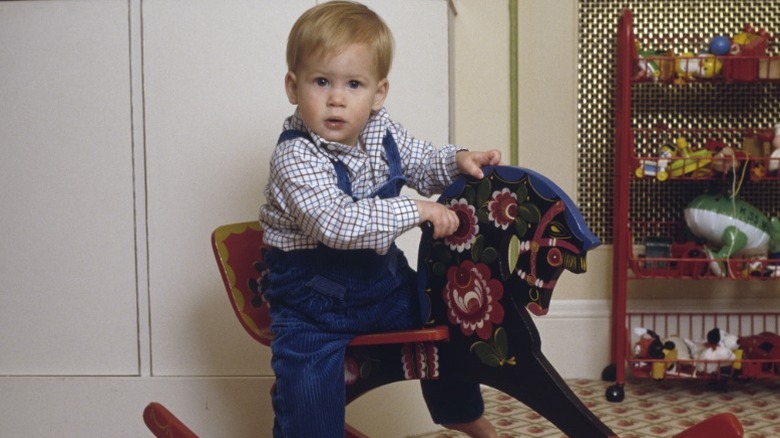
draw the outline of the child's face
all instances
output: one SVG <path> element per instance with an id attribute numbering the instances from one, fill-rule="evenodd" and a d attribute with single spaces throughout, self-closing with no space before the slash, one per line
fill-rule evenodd
<path id="1" fill-rule="evenodd" d="M 289 102 L 298 106 L 301 116 L 308 127 L 325 140 L 352 146 L 356 145 L 360 133 L 366 124 L 372 112 L 380 110 L 387 95 L 389 85 L 386 78 L 378 78 L 372 54 L 365 44 L 352 44 L 334 57 L 307 60 L 294 72 L 289 72 L 284 80 Z"/>

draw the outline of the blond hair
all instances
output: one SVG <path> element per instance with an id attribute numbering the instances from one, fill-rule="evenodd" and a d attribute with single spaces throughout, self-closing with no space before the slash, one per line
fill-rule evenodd
<path id="1" fill-rule="evenodd" d="M 387 77 L 391 67 L 393 55 L 393 39 L 391 31 L 380 17 L 365 5 L 349 1 L 332 1 L 314 6 L 299 17 L 290 32 L 288 39 L 286 56 L 289 71 L 296 72 L 306 57 L 334 56 L 351 44 L 366 44 L 375 55 L 375 64 L 379 80 Z"/>

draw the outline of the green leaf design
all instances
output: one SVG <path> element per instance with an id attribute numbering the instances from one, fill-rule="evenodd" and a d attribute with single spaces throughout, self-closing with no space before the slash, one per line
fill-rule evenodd
<path id="1" fill-rule="evenodd" d="M 472 245 L 471 250 L 472 260 L 479 260 L 482 254 L 484 246 L 484 235 L 477 235 Z"/>
<path id="2" fill-rule="evenodd" d="M 506 332 L 501 326 L 495 330 L 493 338 L 495 346 L 498 354 L 500 357 L 505 358 L 508 352 L 508 342 Z"/>
<path id="3" fill-rule="evenodd" d="M 496 249 L 492 247 L 487 247 L 482 253 L 478 260 L 488 265 L 494 262 L 498 257 L 498 253 Z"/>
<path id="4" fill-rule="evenodd" d="M 462 196 L 466 201 L 469 205 L 474 205 L 475 195 L 476 197 L 475 192 L 473 187 L 471 186 L 466 186 L 462 194 Z"/>
<path id="5" fill-rule="evenodd" d="M 529 222 L 534 223 L 538 223 L 541 218 L 541 214 L 539 208 L 534 204 L 529 203 L 526 203 L 518 205 L 518 212 L 519 216 Z"/>
<path id="6" fill-rule="evenodd" d="M 489 224 L 490 222 L 489 215 L 486 210 L 486 209 L 482 208 L 476 211 L 476 213 L 477 219 L 479 223 L 484 224 Z"/>
<path id="7" fill-rule="evenodd" d="M 515 221 L 515 225 L 516 235 L 519 236 L 525 236 L 528 230 L 528 224 L 525 220 L 521 218 L 517 218 Z"/>
<path id="8" fill-rule="evenodd" d="M 496 353 L 494 348 L 489 344 L 482 341 L 478 341 L 471 345 L 471 351 L 475 353 L 480 360 L 486 365 L 492 367 L 497 367 L 501 366 L 502 362 L 500 357 Z"/>
<path id="9" fill-rule="evenodd" d="M 523 184 L 520 184 L 516 190 L 515 193 L 517 200 L 518 203 L 521 204 L 525 202 L 528 195 L 528 191 L 527 187 Z"/>
<path id="10" fill-rule="evenodd" d="M 476 341 L 471 345 L 470 350 L 477 355 L 481 362 L 490 367 L 497 367 L 507 365 L 516 365 L 515 357 L 507 358 L 508 350 L 508 342 L 505 330 L 499 327 L 495 332 L 489 343 L 482 341 Z"/>
<path id="11" fill-rule="evenodd" d="M 519 247 L 520 241 L 516 235 L 512 235 L 509 244 L 507 248 L 507 257 L 509 272 L 510 273 L 514 272 L 519 258 Z"/>
<path id="12" fill-rule="evenodd" d="M 491 195 L 491 182 L 487 179 L 483 179 L 480 183 L 477 188 L 477 197 L 475 205 L 480 206 L 486 203 L 489 199 Z"/>

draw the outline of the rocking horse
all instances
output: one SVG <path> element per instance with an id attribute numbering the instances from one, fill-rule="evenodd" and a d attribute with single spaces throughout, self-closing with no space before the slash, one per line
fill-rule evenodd
<path id="1" fill-rule="evenodd" d="M 582 404 L 542 353 L 539 333 L 529 313 L 542 316 L 547 313 L 556 281 L 564 270 L 579 273 L 586 271 L 586 253 L 600 243 L 589 230 L 575 205 L 560 188 L 540 174 L 518 167 L 497 166 L 484 168 L 484 179 L 461 177 L 442 194 L 438 201 L 455 211 L 461 220 L 456 233 L 444 239 L 433 239 L 431 230 L 424 227 L 419 251 L 418 268 L 421 307 L 426 325 L 420 330 L 365 335 L 355 338 L 348 348 L 345 359 L 347 404 L 370 390 L 392 382 L 411 379 L 434 379 L 449 375 L 491 386 L 517 399 L 546 418 L 569 437 L 612 437 L 617 435 Z M 263 298 L 266 271 L 262 258 L 262 231 L 256 222 L 221 226 L 213 232 L 212 241 L 218 264 L 235 313 L 248 333 L 262 344 L 269 345 L 273 338 L 267 306 Z M 194 437 L 193 433 L 160 404 L 152 402 L 144 413 L 146 424 L 157 436 Z M 741 436 L 741 426 L 732 414 L 714 417 L 682 433 L 678 437 L 706 437 L 715 429 L 720 436 Z M 347 436 L 364 437 L 361 433 L 347 426 Z"/>

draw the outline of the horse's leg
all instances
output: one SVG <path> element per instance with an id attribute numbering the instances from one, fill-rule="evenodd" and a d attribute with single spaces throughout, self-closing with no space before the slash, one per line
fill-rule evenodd
<path id="1" fill-rule="evenodd" d="M 577 397 L 541 352 L 541 342 L 537 328 L 526 310 L 520 306 L 517 310 L 518 319 L 513 319 L 517 327 L 505 327 L 509 334 L 509 351 L 516 355 L 516 365 L 504 365 L 499 371 L 482 373 L 483 382 L 514 397 L 547 419 L 570 437 L 616 437 L 615 433 L 592 413 Z"/>

